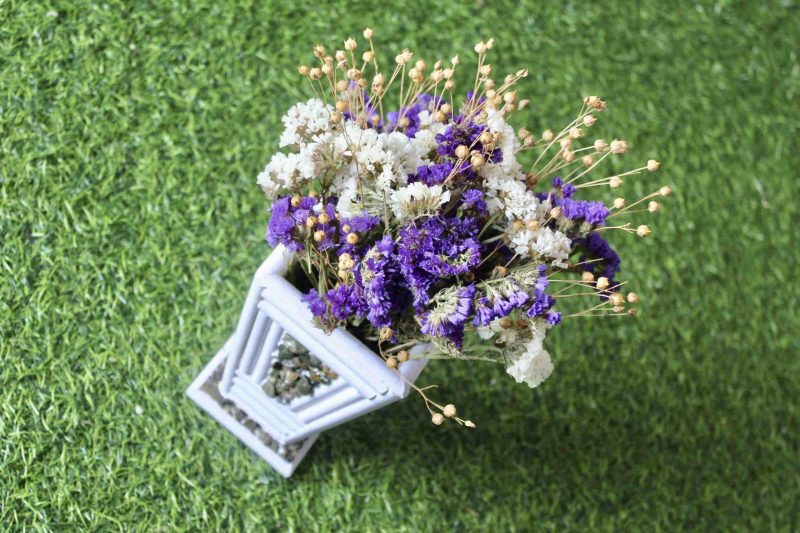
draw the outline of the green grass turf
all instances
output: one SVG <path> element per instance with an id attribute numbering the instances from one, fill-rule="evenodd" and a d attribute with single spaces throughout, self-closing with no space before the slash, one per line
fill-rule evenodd
<path id="1" fill-rule="evenodd" d="M 800 494 L 800 310 L 798 228 L 799 10 L 795 2 L 729 2 L 553 3 L 517 1 L 411 6 L 341 1 L 327 6 L 320 2 L 36 2 L 0 1 L 0 524 L 7 529 L 175 529 L 416 530 L 797 529 Z M 610 102 L 596 133 L 630 140 L 630 162 L 661 158 L 663 172 L 629 187 L 627 197 L 667 182 L 676 189 L 646 242 L 618 235 L 627 276 L 642 296 L 641 314 L 635 321 L 587 320 L 564 324 L 547 339 L 558 369 L 538 391 L 515 385 L 499 367 L 436 361 L 422 375 L 480 426 L 473 431 L 431 425 L 416 397 L 324 434 L 291 481 L 284 481 L 183 396 L 183 391 L 232 331 L 253 272 L 268 251 L 262 239 L 268 208 L 253 180 L 276 147 L 280 116 L 291 103 L 308 95 L 294 71 L 316 41 L 332 43 L 371 24 L 387 54 L 408 46 L 429 58 L 467 52 L 479 38 L 497 37 L 493 61 L 498 72 L 531 68 L 519 91 L 534 103 L 522 122 L 536 131 L 562 124 L 585 94 L 601 94 Z"/>

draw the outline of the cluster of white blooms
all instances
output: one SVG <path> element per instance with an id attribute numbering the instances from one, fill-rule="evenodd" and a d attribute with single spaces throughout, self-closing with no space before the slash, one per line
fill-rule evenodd
<path id="1" fill-rule="evenodd" d="M 477 332 L 481 339 L 487 340 L 497 336 L 496 342 L 509 346 L 514 343 L 518 335 L 517 330 L 514 328 L 503 327 L 503 318 L 495 318 L 487 326 L 477 326 Z"/>
<path id="2" fill-rule="evenodd" d="M 558 230 L 553 230 L 545 226 L 530 229 L 525 227 L 515 231 L 512 225 L 508 231 L 511 241 L 511 247 L 520 257 L 542 257 L 551 259 L 553 265 L 564 268 L 568 267 L 567 262 L 571 248 L 571 239 Z"/>
<path id="3" fill-rule="evenodd" d="M 554 368 L 549 353 L 542 347 L 548 326 L 547 322 L 538 318 L 530 330 L 532 336 L 530 340 L 524 344 L 524 350 L 520 353 L 511 356 L 510 364 L 507 368 L 507 373 L 513 377 L 519 383 L 523 382 L 533 388 L 539 385 L 550 376 Z"/>
<path id="4" fill-rule="evenodd" d="M 318 99 L 311 99 L 306 102 L 300 102 L 291 107 L 287 113 L 282 119 L 284 130 L 279 140 L 279 147 L 294 146 L 301 146 L 310 141 L 315 135 L 325 132 L 331 127 L 330 118 L 335 109 Z"/>
<path id="5" fill-rule="evenodd" d="M 415 182 L 399 189 L 392 193 L 390 200 L 390 206 L 394 214 L 398 219 L 403 220 L 429 214 L 435 213 L 439 207 L 447 203 L 450 198 L 450 191 L 444 191 L 441 185 L 429 186 L 420 182 Z"/>

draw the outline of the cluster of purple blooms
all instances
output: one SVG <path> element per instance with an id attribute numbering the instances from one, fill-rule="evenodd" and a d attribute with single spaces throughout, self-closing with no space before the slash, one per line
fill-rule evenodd
<path id="1" fill-rule="evenodd" d="M 416 218 L 402 225 L 394 238 L 383 225 L 380 217 L 364 214 L 348 218 L 339 218 L 335 210 L 336 198 L 327 198 L 323 206 L 318 198 L 306 196 L 285 196 L 274 201 L 266 236 L 271 245 L 283 244 L 292 252 L 303 252 L 310 246 L 331 255 L 331 264 L 346 253 L 353 264 L 347 277 L 331 282 L 334 286 L 321 294 L 313 288 L 303 297 L 321 326 L 330 329 L 355 318 L 365 319 L 376 329 L 391 328 L 413 311 L 423 334 L 449 339 L 456 347 L 461 348 L 466 325 L 485 326 L 518 310 L 533 318 L 542 318 L 552 325 L 560 323 L 561 314 L 553 310 L 555 298 L 548 293 L 547 265 L 540 265 L 535 287 L 525 290 L 510 279 L 503 291 L 486 292 L 477 282 L 488 278 L 493 266 L 483 264 L 497 249 L 491 251 L 481 242 L 480 233 L 488 214 L 484 194 L 473 182 L 478 174 L 454 153 L 458 146 L 465 145 L 480 152 L 488 163 L 502 162 L 502 151 L 492 146 L 484 147 L 478 138 L 488 128 L 457 115 L 445 130 L 435 137 L 439 162 L 418 167 L 408 178 L 409 184 L 418 181 L 430 186 L 444 184 L 458 193 L 455 211 Z M 555 177 L 551 193 L 537 193 L 539 199 L 561 208 L 564 219 L 585 229 L 572 235 L 573 247 L 580 247 L 585 255 L 581 258 L 600 260 L 584 265 L 585 270 L 602 269 L 602 274 L 611 281 L 620 268 L 619 256 L 597 232 L 584 230 L 605 224 L 610 211 L 603 203 L 572 199 L 576 187 Z M 403 131 L 411 137 L 419 130 L 422 110 L 435 111 L 444 101 L 429 95 L 422 95 L 409 107 L 387 115 L 386 130 L 398 129 L 401 118 L 406 119 Z M 503 263 L 514 254 L 499 240 L 500 253 L 493 257 Z M 382 129 L 384 124 L 374 124 L 375 129 Z M 451 175 L 458 178 L 444 183 Z M 347 239 L 354 232 L 358 239 Z"/>

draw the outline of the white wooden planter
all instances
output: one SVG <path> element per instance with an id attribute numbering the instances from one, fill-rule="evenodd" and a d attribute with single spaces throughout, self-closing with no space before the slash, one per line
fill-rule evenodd
<path id="1" fill-rule="evenodd" d="M 189 387 L 187 395 L 284 476 L 289 478 L 321 432 L 404 397 L 410 392 L 407 381 L 414 382 L 426 364 L 426 359 L 413 359 L 401 364 L 397 371 L 387 368 L 382 359 L 342 327 L 329 335 L 313 325 L 311 312 L 301 298 L 303 294 L 284 278 L 292 255 L 282 246 L 277 246 L 256 273 L 235 332 Z M 283 335 L 291 336 L 339 376 L 330 383 L 315 387 L 310 394 L 285 403 L 267 395 L 262 388 L 272 367 L 274 352 Z M 418 346 L 410 352 L 412 356 L 424 353 L 425 346 Z"/>

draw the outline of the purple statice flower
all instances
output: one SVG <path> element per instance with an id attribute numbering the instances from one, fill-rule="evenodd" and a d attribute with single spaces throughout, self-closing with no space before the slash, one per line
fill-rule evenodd
<path id="1" fill-rule="evenodd" d="M 583 219 L 586 214 L 586 210 L 587 202 L 578 200 L 574 200 L 570 198 L 563 198 L 559 200 L 556 198 L 556 203 L 561 207 L 563 216 L 568 219 L 573 221 Z"/>
<path id="2" fill-rule="evenodd" d="M 621 260 L 618 254 L 598 232 L 589 232 L 585 238 L 575 239 L 574 244 L 583 246 L 586 253 L 579 258 L 581 262 L 589 260 L 601 260 L 591 262 L 583 265 L 583 269 L 605 277 L 611 282 L 611 287 L 614 287 L 613 281 L 614 277 L 620 270 Z M 598 274 L 598 267 L 601 269 Z"/>
<path id="3" fill-rule="evenodd" d="M 364 211 L 362 214 L 342 219 L 340 225 L 340 244 L 336 254 L 349 253 L 356 258 L 361 257 L 356 251 L 364 247 L 358 244 L 354 245 L 347 242 L 347 235 L 353 232 L 363 234 L 368 232 L 380 224 L 381 220 L 379 216 L 371 215 Z"/>
<path id="4" fill-rule="evenodd" d="M 488 126 L 475 123 L 460 115 L 454 118 L 454 122 L 443 132 L 436 135 L 435 138 L 438 144 L 436 151 L 441 156 L 456 159 L 455 151 L 458 146 L 464 145 L 474 150 L 478 150 L 484 157 L 486 162 L 497 163 L 502 162 L 502 149 L 496 148 L 490 152 L 485 149 L 482 143 L 478 142 L 478 138 L 482 132 L 487 130 Z"/>
<path id="5" fill-rule="evenodd" d="M 553 188 L 560 189 L 563 185 L 563 179 L 559 176 L 557 176 L 553 178 L 551 183 Z"/>
<path id="6" fill-rule="evenodd" d="M 266 239 L 271 246 L 275 246 L 279 243 L 285 245 L 289 251 L 299 251 L 304 249 L 303 243 L 298 241 L 293 234 L 294 227 L 303 224 L 311 213 L 311 209 L 317 202 L 317 198 L 303 197 L 297 207 L 291 205 L 291 196 L 285 196 L 275 201 L 272 206 L 272 211 L 266 234 Z"/>
<path id="7" fill-rule="evenodd" d="M 326 298 L 330 304 L 330 314 L 337 320 L 343 321 L 353 317 L 362 317 L 366 311 L 364 302 L 360 298 L 354 285 L 342 284 L 326 292 Z"/>
<path id="8" fill-rule="evenodd" d="M 561 207 L 563 216 L 568 219 L 574 221 L 584 221 L 589 224 L 596 226 L 603 225 L 610 212 L 603 202 L 596 202 L 581 200 L 574 200 L 569 196 L 565 196 L 561 198 L 555 197 L 551 197 L 551 201 L 556 205 Z"/>
<path id="9" fill-rule="evenodd" d="M 535 289 L 544 292 L 549 284 L 549 281 L 546 275 L 547 271 L 547 265 L 542 264 L 537 267 L 538 275 L 537 279 L 535 283 Z"/>
<path id="10" fill-rule="evenodd" d="M 543 291 L 535 290 L 531 307 L 528 309 L 527 314 L 530 317 L 544 316 L 555 303 L 555 299 L 553 296 L 549 295 Z"/>
<path id="11" fill-rule="evenodd" d="M 320 317 L 326 314 L 327 309 L 327 305 L 324 299 L 319 294 L 316 289 L 311 289 L 307 294 L 303 295 L 302 300 L 308 304 L 312 314 L 316 317 Z"/>
<path id="12" fill-rule="evenodd" d="M 435 305 L 430 309 L 424 312 L 420 318 L 421 324 L 421 332 L 427 335 L 445 338 L 449 340 L 460 350 L 463 344 L 464 326 L 473 310 L 473 298 L 476 292 L 476 288 L 473 284 L 468 286 L 444 291 L 436 297 Z"/>
<path id="13" fill-rule="evenodd" d="M 609 210 L 603 202 L 587 202 L 587 205 L 585 209 L 585 216 L 584 218 L 587 223 L 597 226 L 603 225 L 610 212 Z"/>
<path id="14" fill-rule="evenodd" d="M 375 328 L 379 328 L 392 325 L 391 315 L 402 311 L 409 304 L 410 296 L 394 253 L 395 244 L 391 236 L 386 235 L 368 252 L 355 273 L 357 283 L 361 287 L 363 299 L 367 307 L 366 318 Z"/>
<path id="15" fill-rule="evenodd" d="M 566 198 L 570 198 L 574 195 L 575 191 L 575 186 L 569 183 L 563 185 L 562 190 L 562 197 Z"/>
<path id="16" fill-rule="evenodd" d="M 475 311 L 475 315 L 472 324 L 475 326 L 486 326 L 495 318 L 492 306 L 490 305 L 487 297 L 482 297 L 477 300 Z"/>
<path id="17" fill-rule="evenodd" d="M 545 320 L 552 326 L 557 326 L 561 321 L 563 315 L 559 312 L 553 311 L 549 311 L 545 317 Z"/>
<path id="18" fill-rule="evenodd" d="M 398 130 L 399 120 L 406 119 L 407 123 L 404 129 L 404 133 L 409 137 L 414 137 L 419 130 L 421 125 L 421 121 L 419 116 L 422 111 L 428 111 L 433 114 L 445 101 L 442 97 L 422 93 L 416 98 L 413 104 L 401 108 L 399 111 L 386 113 L 388 122 L 387 131 L 393 131 Z"/>
<path id="19" fill-rule="evenodd" d="M 454 167 L 454 163 L 447 161 L 443 163 L 419 166 L 415 177 L 413 176 L 409 178 L 409 182 L 420 181 L 429 186 L 437 185 L 443 183 L 451 174 Z"/>
<path id="20" fill-rule="evenodd" d="M 481 246 L 477 236 L 479 229 L 475 220 L 470 217 L 464 218 L 437 216 L 427 218 L 422 222 L 414 221 L 401 229 L 396 253 L 403 275 L 412 294 L 415 307 L 419 310 L 430 299 L 429 288 L 440 279 L 464 274 L 480 263 Z"/>
<path id="21" fill-rule="evenodd" d="M 461 206 L 463 209 L 472 210 L 481 217 L 487 213 L 487 205 L 484 199 L 484 193 L 478 189 L 466 189 L 461 197 Z"/>

